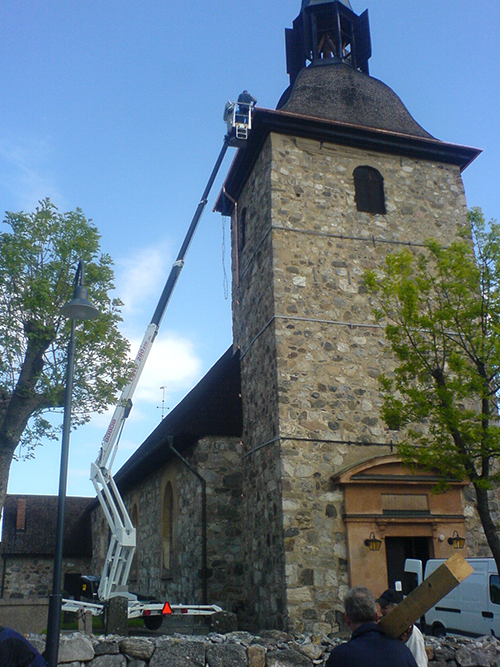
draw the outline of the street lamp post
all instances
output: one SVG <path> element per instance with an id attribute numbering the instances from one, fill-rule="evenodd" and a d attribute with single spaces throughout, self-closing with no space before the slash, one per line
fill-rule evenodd
<path id="1" fill-rule="evenodd" d="M 88 292 L 84 285 L 84 262 L 80 259 L 76 273 L 74 284 L 74 295 L 72 300 L 61 308 L 61 313 L 71 321 L 71 330 L 67 356 L 67 363 L 63 427 L 61 447 L 61 456 L 56 531 L 52 594 L 49 599 L 48 619 L 45 656 L 49 667 L 57 667 L 61 619 L 61 611 L 62 603 L 61 586 L 65 511 L 70 432 L 71 428 L 71 413 L 75 350 L 75 332 L 76 320 L 87 320 L 96 319 L 99 315 L 99 311 L 88 301 Z"/>

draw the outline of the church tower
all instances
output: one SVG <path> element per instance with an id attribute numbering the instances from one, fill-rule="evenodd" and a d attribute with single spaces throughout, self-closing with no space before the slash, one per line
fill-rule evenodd
<path id="1" fill-rule="evenodd" d="M 344 595 L 350 585 L 367 584 L 376 595 L 402 578 L 402 563 L 408 555 L 427 557 L 452 555 L 446 539 L 455 530 L 473 536 L 463 510 L 463 489 L 458 485 L 443 497 L 432 496 L 433 477 L 429 474 L 414 475 L 402 467 L 392 447 L 392 436 L 380 417 L 379 373 L 390 370 L 392 362 L 383 343 L 384 332 L 374 321 L 373 304 L 363 285 L 364 271 L 381 266 L 388 253 L 409 245 L 417 250 L 430 236 L 446 244 L 468 223 L 461 171 L 479 154 L 477 150 L 436 140 L 414 120 L 396 93 L 368 73 L 371 45 L 367 12 L 357 16 L 348 0 L 303 0 L 300 13 L 286 32 L 287 62 L 290 84 L 275 110 L 256 109 L 248 146 L 237 153 L 215 208 L 232 217 L 233 337 L 240 354 L 244 427 L 243 446 L 245 564 L 247 580 L 246 612 L 251 626 L 331 633 L 342 615 Z M 370 537 L 382 548 L 373 552 L 367 544 Z"/>

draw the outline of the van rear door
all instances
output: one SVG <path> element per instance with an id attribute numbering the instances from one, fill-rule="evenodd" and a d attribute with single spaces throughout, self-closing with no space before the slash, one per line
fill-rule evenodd
<path id="1" fill-rule="evenodd" d="M 413 574 L 415 578 L 413 583 L 415 584 L 410 587 L 410 590 L 403 590 L 403 593 L 406 595 L 423 582 L 423 572 L 422 561 L 419 559 L 405 559 L 404 572 L 409 574 Z"/>
<path id="2" fill-rule="evenodd" d="M 490 622 L 491 632 L 495 637 L 500 637 L 500 578 L 497 573 L 496 566 L 492 562 L 489 569 L 490 573 L 488 579 L 488 609 L 482 614 L 487 616 Z"/>

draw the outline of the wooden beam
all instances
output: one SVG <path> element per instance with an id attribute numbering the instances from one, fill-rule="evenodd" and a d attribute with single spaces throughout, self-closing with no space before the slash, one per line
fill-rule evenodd
<path id="1" fill-rule="evenodd" d="M 385 634 L 397 638 L 439 601 L 465 579 L 474 571 L 472 566 L 459 554 L 455 554 L 441 565 L 400 603 L 384 617 L 379 621 L 379 625 Z"/>

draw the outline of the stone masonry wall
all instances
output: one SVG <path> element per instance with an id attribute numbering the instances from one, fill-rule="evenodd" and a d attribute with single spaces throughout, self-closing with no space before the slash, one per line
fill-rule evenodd
<path id="1" fill-rule="evenodd" d="M 380 154 L 368 154 L 364 151 L 273 135 L 273 175 L 272 233 L 274 290 L 278 359 L 281 436 L 332 440 L 332 436 L 345 441 L 384 441 L 386 429 L 379 416 L 380 396 L 376 377 L 383 370 L 390 370 L 392 362 L 383 345 L 383 330 L 376 325 L 373 313 L 374 302 L 363 286 L 363 276 L 366 270 L 381 267 L 387 254 L 410 244 L 417 253 L 423 250 L 417 246 L 430 237 L 446 244 L 456 238 L 457 232 L 466 229 L 466 204 L 458 167 Z M 387 215 L 374 215 L 356 212 L 352 172 L 359 165 L 368 165 L 380 171 L 384 179 Z"/>
<path id="2" fill-rule="evenodd" d="M 235 346 L 240 347 L 243 417 L 243 473 L 246 592 L 245 609 L 248 627 L 282 628 L 286 626 L 286 611 L 281 488 L 280 445 L 276 438 L 278 434 L 276 344 L 274 329 L 274 283 L 271 239 L 269 222 L 271 214 L 271 145 L 269 140 L 263 148 L 254 170 L 238 202 L 238 220 L 233 216 L 232 237 L 233 299 L 233 337 Z M 238 239 L 241 247 L 242 223 L 245 219 L 245 246 L 237 251 Z"/>
<path id="3" fill-rule="evenodd" d="M 285 529 L 294 536 L 287 544 L 286 559 L 290 626 L 299 631 L 327 631 L 335 626 L 335 612 L 340 613 L 348 581 L 342 489 L 332 488 L 330 479 L 349 466 L 374 457 L 389 454 L 391 437 L 379 415 L 381 402 L 377 378 L 381 371 L 390 371 L 393 364 L 383 340 L 384 332 L 374 321 L 372 300 L 363 286 L 364 271 L 381 267 L 387 254 L 412 243 L 415 252 L 431 236 L 446 245 L 466 226 L 466 203 L 458 167 L 274 135 L 272 139 L 272 239 L 278 373 L 279 431 L 282 441 L 283 501 Z M 356 211 L 353 170 L 362 164 L 375 168 L 383 175 L 387 215 L 373 215 Z"/>
<path id="4" fill-rule="evenodd" d="M 251 609 L 259 621 L 299 631 L 334 631 L 349 580 L 342 488 L 334 486 L 331 479 L 350 465 L 391 453 L 391 437 L 380 417 L 381 402 L 377 378 L 382 371 L 390 371 L 394 363 L 385 346 L 383 328 L 376 324 L 372 313 L 374 303 L 362 284 L 365 270 L 381 267 L 388 253 L 410 246 L 418 253 L 429 236 L 445 244 L 466 228 L 466 204 L 459 167 L 272 134 L 266 143 L 238 202 L 238 216 L 246 209 L 245 247 L 237 255 L 233 216 L 233 341 L 241 350 L 244 421 L 244 490 L 248 511 L 246 528 L 250 531 L 247 559 L 260 571 L 267 557 L 268 599 L 287 600 L 283 615 L 270 615 L 269 603 L 255 591 L 249 591 Z M 356 211 L 353 171 L 363 164 L 377 169 L 383 175 L 387 215 L 373 215 Z M 469 531 L 477 534 L 476 545 L 480 549 L 481 537 L 471 499 L 465 494 Z M 282 585 L 283 563 L 286 571 L 286 599 Z M 271 512 L 278 502 L 282 507 Z"/>
<path id="5" fill-rule="evenodd" d="M 387 254 L 411 243 L 416 251 L 430 236 L 447 244 L 466 226 L 466 206 L 460 174 L 457 167 L 273 135 L 273 210 L 272 214 L 278 366 L 280 433 L 282 443 L 284 525 L 297 533 L 286 552 L 289 613 L 292 627 L 298 630 L 319 631 L 333 626 L 348 584 L 347 559 L 341 489 L 331 488 L 331 478 L 354 463 L 390 453 L 390 437 L 379 415 L 381 402 L 377 378 L 381 371 L 390 371 L 393 362 L 383 342 L 383 330 L 377 326 L 372 313 L 373 303 L 363 285 L 364 271 L 381 267 Z M 356 211 L 353 172 L 360 164 L 376 168 L 383 176 L 387 215 L 373 215 Z"/>
<path id="6" fill-rule="evenodd" d="M 202 562 L 201 517 L 201 485 L 193 473 L 178 459 L 173 459 L 169 464 L 138 484 L 134 489 L 124 495 L 124 501 L 132 518 L 136 508 L 137 552 L 129 589 L 151 598 L 183 604 L 202 604 L 201 566 Z M 229 611 L 234 611 L 244 596 L 241 532 L 241 454 L 239 442 L 229 438 L 206 438 L 183 455 L 207 482 L 207 539 L 208 599 L 210 603 L 217 604 Z M 173 490 L 173 536 L 171 569 L 166 569 L 164 561 L 164 492 L 170 482 Z M 93 539 L 106 544 L 107 529 L 98 508 L 93 517 L 93 529 L 101 533 Z M 102 557 L 94 561 L 94 572 L 99 573 L 102 568 Z"/>
<path id="7" fill-rule="evenodd" d="M 51 594 L 54 563 L 53 557 L 32 556 L 2 555 L 3 576 L 2 591 L 2 600 L 14 599 L 45 598 Z M 90 559 L 80 558 L 71 559 L 65 558 L 62 564 L 63 579 L 65 573 L 88 574 L 90 567 Z"/>
<path id="8" fill-rule="evenodd" d="M 487 544 L 483 528 L 477 517 L 475 492 L 472 486 L 463 488 L 462 493 L 465 521 L 467 529 L 466 534 L 468 553 L 470 557 L 491 557 L 492 553 Z M 491 491 L 489 494 L 489 500 L 490 510 L 493 520 L 496 525 L 500 525 L 500 499 L 498 491 Z"/>

